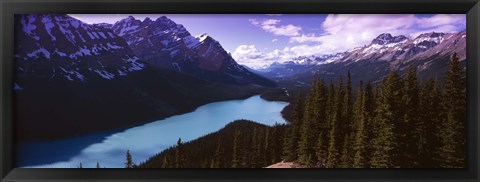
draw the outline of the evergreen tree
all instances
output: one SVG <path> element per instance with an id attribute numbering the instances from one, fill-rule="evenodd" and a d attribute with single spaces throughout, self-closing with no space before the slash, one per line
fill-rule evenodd
<path id="1" fill-rule="evenodd" d="M 354 103 L 354 107 L 353 111 L 354 115 L 354 120 L 356 124 L 356 132 L 353 134 L 355 135 L 354 140 L 353 151 L 354 155 L 353 162 L 353 167 L 357 168 L 361 168 L 365 167 L 365 160 L 364 156 L 366 153 L 365 148 L 366 148 L 368 144 L 366 142 L 367 138 L 366 137 L 366 125 L 367 121 L 365 108 L 364 103 L 365 105 L 365 95 L 367 95 L 363 93 L 363 82 L 360 82 L 360 85 L 357 91 L 357 95 Z"/>
<path id="2" fill-rule="evenodd" d="M 319 133 L 321 135 L 327 132 L 325 126 L 326 121 L 324 112 L 325 112 L 326 97 L 324 85 L 322 80 L 316 79 L 312 86 L 311 92 L 309 96 L 305 110 L 304 116 L 304 120 L 302 124 L 301 135 L 299 146 L 299 151 L 300 161 L 308 167 L 312 167 L 316 165 L 317 161 L 315 149 Z"/>
<path id="3" fill-rule="evenodd" d="M 438 134 L 441 129 L 442 120 L 444 119 L 444 110 L 442 106 L 442 99 L 443 97 L 436 79 L 430 78 L 426 83 L 421 91 L 422 95 L 420 110 L 421 108 L 421 118 L 423 126 L 421 130 L 425 131 L 421 133 L 418 143 L 418 153 L 416 161 L 420 161 L 419 166 L 428 168 L 432 168 L 439 167 L 439 150 L 441 138 Z"/>
<path id="4" fill-rule="evenodd" d="M 417 82 L 416 69 L 414 66 L 410 66 L 408 70 L 404 85 L 405 87 L 405 93 L 403 98 L 404 104 L 404 108 L 405 112 L 403 121 L 402 121 L 397 125 L 400 129 L 396 131 L 404 131 L 397 134 L 401 135 L 398 140 L 399 146 L 403 152 L 399 160 L 404 162 L 399 166 L 412 167 L 417 166 L 415 158 L 419 147 L 420 136 L 423 132 L 423 120 L 420 120 L 419 105 L 420 101 L 419 92 L 419 87 Z"/>
<path id="5" fill-rule="evenodd" d="M 225 163 L 226 163 L 225 156 L 225 152 L 223 147 L 221 138 L 219 138 L 217 143 L 218 143 L 215 151 L 214 158 L 211 164 L 212 168 L 223 168 Z M 254 133 L 255 135 L 255 130 Z"/>
<path id="6" fill-rule="evenodd" d="M 81 161 L 78 168 L 83 168 L 83 163 L 82 165 Z"/>
<path id="7" fill-rule="evenodd" d="M 134 167 L 134 163 L 132 159 L 132 157 L 129 150 L 127 150 L 126 155 L 125 169 L 126 168 L 132 168 Z"/>
<path id="8" fill-rule="evenodd" d="M 100 165 L 98 161 L 96 164 L 96 168 L 100 168 Z"/>
<path id="9" fill-rule="evenodd" d="M 186 158 L 185 154 L 183 150 L 183 144 L 181 140 L 181 138 L 179 138 L 177 142 L 175 154 L 175 167 L 178 168 L 184 168 L 186 164 Z"/>
<path id="10" fill-rule="evenodd" d="M 304 110 L 303 106 L 304 104 L 302 100 L 303 100 L 301 95 L 299 94 L 296 98 L 296 99 L 293 105 L 294 107 L 292 113 L 292 121 L 287 127 L 289 128 L 287 129 L 288 133 L 286 138 L 286 142 L 284 150 L 284 159 L 287 161 L 292 161 L 297 159 L 298 155 L 297 150 L 298 152 L 298 142 L 300 138 L 300 129 L 302 125 Z"/>
<path id="11" fill-rule="evenodd" d="M 333 111 L 330 126 L 329 137 L 328 152 L 326 164 L 326 167 L 331 168 L 332 168 L 336 167 L 339 163 L 339 150 L 341 142 L 339 142 L 343 137 L 342 138 L 342 134 L 339 130 L 338 132 L 340 126 L 341 126 L 343 120 L 342 113 L 344 97 L 343 82 L 342 76 L 341 74 L 338 83 L 338 87 L 336 91 L 335 99 L 333 103 L 334 107 L 332 110 Z"/>
<path id="12" fill-rule="evenodd" d="M 169 158 L 168 160 L 168 154 L 165 154 L 162 164 L 162 168 L 170 168 L 169 161 L 168 162 Z"/>
<path id="13" fill-rule="evenodd" d="M 449 69 L 445 76 L 445 84 L 444 105 L 446 113 L 446 119 L 443 121 L 441 129 L 439 133 L 441 138 L 442 145 L 440 148 L 441 166 L 447 168 L 460 168 L 465 166 L 466 150 L 466 132 L 465 128 L 467 124 L 466 121 L 466 90 L 465 71 L 460 65 L 459 59 L 456 53 L 453 54 L 449 63 Z"/>
<path id="14" fill-rule="evenodd" d="M 373 150 L 370 166 L 374 168 L 382 168 L 393 167 L 395 166 L 394 161 L 396 159 L 395 150 L 397 146 L 397 141 L 395 133 L 395 124 L 397 124 L 401 115 L 399 109 L 402 96 L 401 91 L 402 86 L 401 84 L 401 79 L 395 71 L 391 71 L 387 79 L 382 82 L 381 89 L 377 101 L 376 116 L 374 119 L 373 127 L 374 135 L 371 141 L 372 150 Z"/>
<path id="15" fill-rule="evenodd" d="M 242 164 L 243 160 L 242 162 L 242 147 L 240 135 L 241 135 L 239 131 L 237 130 L 235 133 L 234 142 L 233 151 L 232 164 L 232 168 L 239 168 L 243 167 Z"/>

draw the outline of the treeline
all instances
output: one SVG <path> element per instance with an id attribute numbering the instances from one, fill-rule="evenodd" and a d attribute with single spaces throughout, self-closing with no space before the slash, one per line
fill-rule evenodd
<path id="1" fill-rule="evenodd" d="M 343 168 L 436 168 L 440 167 L 449 168 L 460 168 L 465 166 L 466 150 L 466 76 L 465 71 L 460 65 L 457 55 L 453 54 L 449 63 L 449 69 L 446 73 L 443 82 L 445 87 L 439 88 L 438 80 L 432 78 L 420 83 L 416 75 L 415 67 L 411 67 L 403 78 L 393 71 L 379 83 L 373 84 L 360 82 L 355 95 L 352 90 L 349 71 L 345 83 L 341 75 L 336 85 L 331 81 L 327 84 L 321 79 L 314 80 L 311 90 L 304 98 L 298 96 L 292 115 L 293 121 L 287 128 L 287 140 L 284 149 L 284 158 L 288 161 L 297 161 L 308 167 Z"/>
<path id="2" fill-rule="evenodd" d="M 176 145 L 171 147 L 139 164 L 138 167 L 143 168 L 259 168 L 264 167 L 282 160 L 284 138 L 286 126 L 280 125 L 268 126 L 246 120 L 238 120 L 229 124 L 222 129 L 218 131 L 189 142 L 183 143 L 180 138 Z"/>
<path id="3" fill-rule="evenodd" d="M 342 74 L 335 85 L 331 80 L 328 84 L 320 79 L 315 79 L 310 90 L 303 95 L 299 94 L 292 106 L 293 110 L 289 113 L 291 120 L 288 125 L 276 125 L 271 127 L 244 120 L 233 122 L 221 130 L 184 144 L 180 139 L 177 144 L 142 163 L 137 167 L 148 168 L 252 168 L 265 167 L 281 161 L 292 161 L 306 167 L 331 168 L 461 168 L 466 166 L 466 74 L 458 59 L 457 55 L 453 54 L 449 63 L 449 68 L 442 80 L 431 78 L 424 80 L 417 79 L 417 70 L 412 66 L 403 77 L 392 70 L 387 77 L 376 83 L 360 81 L 358 88 L 352 88 L 351 75 L 347 73 L 345 81 Z M 440 81 L 444 86 L 438 86 Z"/>

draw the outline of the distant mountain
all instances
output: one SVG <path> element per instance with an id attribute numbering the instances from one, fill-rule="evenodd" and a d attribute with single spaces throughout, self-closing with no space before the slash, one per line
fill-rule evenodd
<path id="1" fill-rule="evenodd" d="M 466 31 L 456 33 L 438 33 L 434 32 L 422 34 L 412 39 L 410 39 L 405 36 L 393 36 L 388 33 L 379 34 L 370 44 L 341 53 L 319 57 L 317 64 L 301 64 L 294 61 L 290 62 L 273 64 L 267 69 L 272 70 L 262 73 L 263 75 L 275 79 L 279 82 L 287 82 L 299 85 L 298 83 L 309 83 L 315 75 L 326 80 L 337 80 L 340 74 L 346 74 L 347 70 L 351 70 L 352 78 L 356 80 L 372 81 L 376 81 L 384 77 L 390 69 L 396 70 L 400 73 L 404 73 L 409 66 L 417 67 L 420 77 L 435 77 L 443 75 L 448 65 L 449 58 L 453 52 L 457 53 L 463 62 L 466 58 Z M 314 57 L 309 59 L 316 60 Z"/>
<path id="2" fill-rule="evenodd" d="M 181 25 L 164 16 L 160 17 L 154 21 L 148 18 L 143 21 L 138 20 L 131 16 L 116 22 L 112 27 L 112 31 L 125 39 L 136 55 L 152 65 L 159 67 L 193 75 L 206 80 L 223 83 L 241 85 L 249 85 L 276 86 L 273 82 L 250 71 L 237 63 L 223 48 L 220 43 L 207 34 L 203 34 L 198 36 L 193 36 Z"/>
<path id="3" fill-rule="evenodd" d="M 331 55 L 313 56 L 303 56 L 292 59 L 292 61 L 282 62 L 284 63 L 275 62 L 266 68 L 257 70 L 263 75 L 270 78 L 275 78 L 292 76 L 296 74 L 308 72 L 313 68 L 319 65 L 327 64 L 333 62 L 337 56 L 342 54 L 329 54 Z"/>
<path id="4" fill-rule="evenodd" d="M 245 98 L 260 92 L 263 88 L 254 86 L 241 86 L 210 82 L 193 76 L 157 67 L 138 58 L 130 48 L 124 38 L 119 36 L 111 30 L 103 26 L 86 24 L 67 15 L 15 15 L 15 65 L 16 69 L 15 92 L 15 115 L 17 127 L 17 139 L 21 141 L 46 140 L 65 138 L 88 133 L 128 127 L 156 120 L 169 116 L 186 112 L 206 103 L 223 100 Z"/>

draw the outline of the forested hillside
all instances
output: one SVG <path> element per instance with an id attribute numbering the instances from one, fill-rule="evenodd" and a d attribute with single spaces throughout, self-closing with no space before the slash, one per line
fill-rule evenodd
<path id="1" fill-rule="evenodd" d="M 444 86 L 440 87 L 436 78 L 421 80 L 417 79 L 417 70 L 412 66 L 403 78 L 393 71 L 379 83 L 360 82 L 354 94 L 349 71 L 346 75 L 346 79 L 340 76 L 338 83 L 326 82 L 319 78 L 313 81 L 311 90 L 303 96 L 299 95 L 293 105 L 290 124 L 270 127 L 247 121 L 237 121 L 228 125 L 224 129 L 187 143 L 178 142 L 176 146 L 162 152 L 143 163 L 138 167 L 153 168 L 161 167 L 172 168 L 202 168 L 206 167 L 219 168 L 245 168 L 264 167 L 280 161 L 293 161 L 306 167 L 337 168 L 461 168 L 465 167 L 466 151 L 466 88 L 465 71 L 460 65 L 457 55 L 453 54 L 449 63 L 449 69 L 444 76 Z"/>

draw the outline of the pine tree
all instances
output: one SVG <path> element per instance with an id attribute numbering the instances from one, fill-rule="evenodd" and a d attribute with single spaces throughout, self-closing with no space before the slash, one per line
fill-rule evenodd
<path id="1" fill-rule="evenodd" d="M 100 168 L 100 165 L 98 161 L 96 164 L 96 168 Z"/>
<path id="2" fill-rule="evenodd" d="M 225 154 L 223 146 L 222 147 L 222 142 L 221 138 L 219 138 L 217 144 L 216 150 L 215 151 L 214 158 L 211 165 L 213 169 L 214 168 L 223 168 L 226 160 L 225 159 Z M 254 132 L 255 134 L 255 131 Z"/>
<path id="3" fill-rule="evenodd" d="M 442 128 L 439 133 L 441 138 L 442 145 L 440 148 L 441 166 L 447 168 L 460 168 L 465 166 L 466 150 L 466 137 L 465 133 L 466 121 L 466 90 L 465 71 L 460 65 L 459 59 L 456 53 L 453 54 L 449 63 L 449 69 L 445 76 L 445 84 L 444 105 L 446 113 L 446 118 L 442 124 Z"/>
<path id="4" fill-rule="evenodd" d="M 83 168 L 83 165 L 80 161 L 78 169 L 79 168 Z"/>
<path id="5" fill-rule="evenodd" d="M 420 136 L 423 132 L 423 122 L 425 121 L 420 120 L 419 105 L 420 101 L 419 92 L 419 87 L 417 82 L 416 69 L 414 66 L 410 66 L 408 70 L 404 85 L 405 87 L 405 93 L 403 97 L 404 104 L 404 108 L 405 112 L 403 121 L 398 124 L 399 130 L 404 131 L 398 135 L 402 135 L 399 139 L 399 148 L 401 148 L 403 156 L 401 154 L 399 160 L 404 162 L 400 165 L 403 167 L 413 167 L 419 165 L 414 162 L 419 160 L 415 159 L 419 146 Z"/>
<path id="6" fill-rule="evenodd" d="M 125 169 L 126 168 L 132 168 L 134 167 L 134 163 L 132 159 L 132 157 L 129 150 L 127 150 L 126 155 Z"/>
<path id="7" fill-rule="evenodd" d="M 239 168 L 243 167 L 242 164 L 242 156 L 243 150 L 242 152 L 241 136 L 240 131 L 236 130 L 234 138 L 233 154 L 232 161 L 232 168 Z"/>
<path id="8" fill-rule="evenodd" d="M 440 166 L 438 162 L 440 161 L 439 152 L 441 137 L 437 135 L 442 128 L 441 126 L 444 114 L 444 110 L 442 106 L 442 99 L 443 97 L 436 79 L 430 78 L 424 86 L 421 92 L 422 97 L 420 109 L 422 109 L 421 114 L 421 118 L 423 126 L 421 129 L 425 132 L 421 133 L 418 143 L 419 144 L 418 153 L 418 161 L 420 161 L 419 167 L 434 168 Z"/>
<path id="9" fill-rule="evenodd" d="M 395 166 L 396 152 L 397 142 L 395 132 L 395 124 L 397 124 L 401 115 L 399 110 L 401 99 L 401 79 L 395 71 L 391 71 L 387 79 L 382 82 L 381 86 L 381 90 L 378 96 L 377 103 L 377 107 L 375 111 L 376 115 L 374 119 L 373 127 L 374 135 L 371 141 L 372 150 L 373 150 L 370 166 L 374 168 L 386 168 Z"/>
<path id="10" fill-rule="evenodd" d="M 292 112 L 292 121 L 289 125 L 288 128 L 288 132 L 286 140 L 286 142 L 284 150 L 284 159 L 287 161 L 293 161 L 297 159 L 298 155 L 298 142 L 300 138 L 300 130 L 302 123 L 304 110 L 303 106 L 304 104 L 302 100 L 303 100 L 301 95 L 298 95 L 293 105 L 294 107 L 293 111 Z"/>
<path id="11" fill-rule="evenodd" d="M 327 157 L 326 166 L 328 168 L 332 168 L 336 167 L 339 163 L 339 151 L 341 143 L 342 136 L 342 132 L 338 131 L 340 126 L 341 126 L 343 119 L 342 113 L 344 98 L 343 82 L 342 75 L 340 75 L 340 79 L 339 77 L 337 92 L 334 99 L 335 99 L 333 103 L 334 107 L 332 111 L 333 112 L 331 121 L 330 126 L 329 136 L 328 153 Z"/>
<path id="12" fill-rule="evenodd" d="M 365 156 L 366 152 L 365 149 L 367 146 L 366 139 L 367 141 L 366 134 L 366 127 L 367 119 L 364 103 L 365 105 L 365 95 L 363 89 L 363 82 L 360 82 L 360 85 L 357 91 L 357 95 L 354 104 L 354 109 L 353 109 L 356 132 L 353 134 L 355 135 L 354 139 L 353 152 L 354 154 L 352 167 L 361 168 L 365 167 Z"/>
<path id="13" fill-rule="evenodd" d="M 304 120 L 302 124 L 301 136 L 299 146 L 299 151 L 300 161 L 308 167 L 312 167 L 316 165 L 317 161 L 315 149 L 319 133 L 321 135 L 327 132 L 327 128 L 324 127 L 329 125 L 328 124 L 324 114 L 325 110 L 326 99 L 325 88 L 322 80 L 318 79 L 315 79 L 310 93 L 307 102 L 304 115 Z"/>
<path id="14" fill-rule="evenodd" d="M 162 168 L 170 168 L 168 156 L 168 154 L 165 154 L 162 164 Z"/>
<path id="15" fill-rule="evenodd" d="M 185 154 L 183 150 L 183 144 L 181 138 L 179 138 L 177 142 L 175 153 L 175 167 L 178 168 L 184 168 L 186 165 L 186 158 Z"/>

